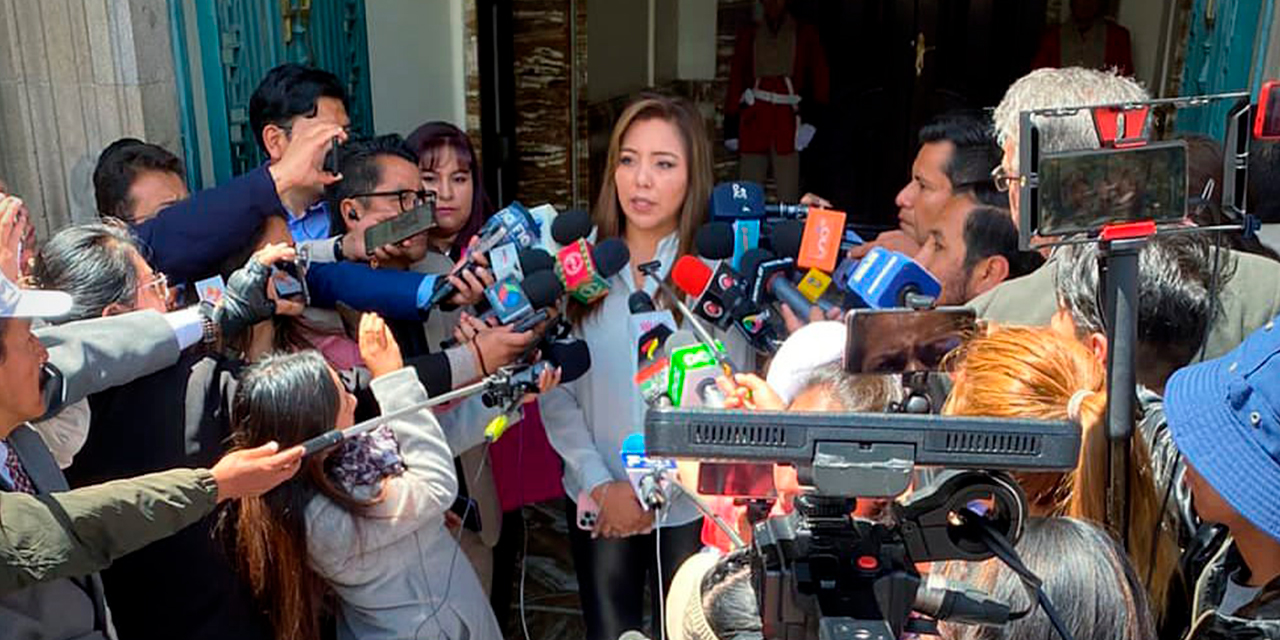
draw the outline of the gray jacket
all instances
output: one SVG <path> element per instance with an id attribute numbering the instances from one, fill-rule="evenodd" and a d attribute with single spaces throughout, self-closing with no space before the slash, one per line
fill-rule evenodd
<path id="1" fill-rule="evenodd" d="M 1219 297 L 1222 306 L 1221 311 L 1210 326 L 1204 358 L 1211 359 L 1221 356 L 1242 342 L 1246 336 L 1280 314 L 1280 263 L 1262 257 L 1232 250 L 1231 255 L 1236 262 L 1235 275 L 1222 285 Z M 1062 261 L 1058 250 L 1039 269 L 1025 276 L 1005 282 L 971 301 L 969 305 L 982 318 L 1001 323 L 1037 326 L 1047 326 L 1057 309 L 1056 288 L 1056 272 Z"/>

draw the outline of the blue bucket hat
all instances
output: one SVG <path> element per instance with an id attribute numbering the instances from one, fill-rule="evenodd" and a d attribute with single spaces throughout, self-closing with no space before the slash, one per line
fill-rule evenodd
<path id="1" fill-rule="evenodd" d="M 1239 513 L 1254 525 L 1274 538 L 1280 541 L 1280 331 L 1274 319 L 1250 335 L 1236 348 L 1219 358 L 1183 368 L 1174 373 L 1166 386 L 1164 408 L 1169 428 L 1176 446 L 1200 475 Z"/>

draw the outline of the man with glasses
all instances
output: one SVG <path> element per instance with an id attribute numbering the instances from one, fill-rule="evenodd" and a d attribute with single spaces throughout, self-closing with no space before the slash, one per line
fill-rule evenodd
<path id="1" fill-rule="evenodd" d="M 992 175 L 993 184 L 1006 193 L 1014 224 L 1020 224 L 1019 188 L 1022 178 L 1018 164 L 1018 119 L 1023 111 L 1093 104 L 1136 102 L 1149 99 L 1147 93 L 1136 81 L 1108 72 L 1073 67 L 1061 69 L 1039 69 L 1024 76 L 1011 85 L 994 114 L 997 141 L 1004 152 L 999 167 Z M 1223 262 L 1234 261 L 1235 275 L 1217 283 L 1219 313 L 1212 319 L 1201 358 L 1219 357 L 1241 342 L 1248 333 L 1270 321 L 1280 310 L 1280 265 L 1262 257 L 1231 251 Z M 1049 250 L 1045 264 L 1027 276 L 1008 281 L 969 302 L 981 318 L 1003 323 L 1038 326 L 1048 326 L 1059 306 L 1054 292 L 1057 274 L 1073 253 L 1066 246 Z M 1080 112 L 1072 116 L 1036 118 L 1041 153 L 1096 149 L 1100 147 L 1090 113 Z"/>

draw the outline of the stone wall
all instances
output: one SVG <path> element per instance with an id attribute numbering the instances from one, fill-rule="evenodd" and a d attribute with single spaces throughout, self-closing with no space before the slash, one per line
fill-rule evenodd
<path id="1" fill-rule="evenodd" d="M 90 176 L 100 150 L 111 142 L 125 135 L 145 139 L 182 155 L 167 3 L 163 0 L 0 0 L 0 177 L 28 202 L 40 239 L 68 224 L 96 219 Z"/>

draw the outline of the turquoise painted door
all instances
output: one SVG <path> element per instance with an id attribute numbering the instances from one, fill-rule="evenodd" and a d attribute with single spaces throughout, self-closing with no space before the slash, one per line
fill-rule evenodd
<path id="1" fill-rule="evenodd" d="M 204 90 L 198 90 L 189 79 L 179 86 L 188 164 L 194 187 L 208 186 L 198 177 L 201 157 L 210 160 L 215 181 L 219 183 L 254 168 L 264 160 L 249 124 L 248 102 L 258 82 L 271 68 L 288 61 L 314 65 L 334 73 L 345 84 L 349 97 L 349 111 L 354 135 L 370 135 L 373 131 L 364 0 L 172 0 L 175 51 L 180 69 L 198 69 Z M 197 122 L 200 113 L 206 114 L 207 122 Z M 195 42 L 186 34 L 195 31 Z M 203 126 L 208 135 L 197 135 Z"/>
<path id="2" fill-rule="evenodd" d="M 1181 95 L 1187 96 L 1247 90 L 1256 91 L 1258 76 L 1252 72 L 1255 60 L 1261 58 L 1267 44 L 1275 0 L 1194 0 Z M 1231 105 L 1220 101 L 1212 107 L 1189 109 L 1178 115 L 1178 131 L 1203 133 L 1221 139 L 1226 127 L 1225 116 Z"/>

